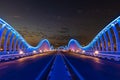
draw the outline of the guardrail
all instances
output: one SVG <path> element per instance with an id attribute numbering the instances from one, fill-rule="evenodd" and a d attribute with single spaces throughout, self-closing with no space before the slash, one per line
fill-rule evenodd
<path id="1" fill-rule="evenodd" d="M 0 55 L 0 61 L 7 61 L 16 59 L 24 57 L 31 56 L 39 53 L 34 53 L 30 52 L 30 53 L 17 54 L 9 54 L 5 55 L 7 54 L 3 55 Z"/>
<path id="2" fill-rule="evenodd" d="M 84 52 L 86 53 L 81 53 L 79 54 L 84 54 L 85 55 L 97 57 L 111 60 L 120 61 L 120 52 L 100 52 L 97 54 L 96 54 L 93 52 Z"/>

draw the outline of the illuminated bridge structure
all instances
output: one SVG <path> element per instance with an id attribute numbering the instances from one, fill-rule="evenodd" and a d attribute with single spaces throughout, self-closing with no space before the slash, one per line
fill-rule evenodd
<path id="1" fill-rule="evenodd" d="M 94 37 L 96 38 L 93 38 L 93 39 L 87 46 L 83 46 L 83 47 L 78 43 L 79 42 L 73 39 L 70 40 L 68 44 L 68 49 L 74 51 L 80 51 L 78 50 L 85 52 L 85 51 L 88 52 L 93 52 L 98 51 L 96 52 L 97 54 L 99 50 L 99 52 L 103 53 L 118 54 L 120 53 L 120 16 L 114 20 L 110 23 L 102 30 Z"/>
<path id="2" fill-rule="evenodd" d="M 43 63 L 45 62 L 41 62 L 41 63 L 44 68 L 41 67 L 41 71 L 35 80 L 47 80 L 45 79 L 41 79 L 46 76 L 47 76 L 46 78 L 50 79 L 48 80 L 53 80 L 57 79 L 62 80 L 72 80 L 73 75 L 75 79 L 78 80 L 84 80 L 84 79 L 78 71 L 82 69 L 84 66 L 80 68 L 80 69 L 74 67 L 77 62 L 75 62 L 77 59 L 79 64 L 79 61 L 83 61 L 83 59 L 78 59 L 72 58 L 72 56 L 68 57 L 70 56 L 62 55 L 65 54 L 60 51 L 68 51 L 64 53 L 69 53 L 70 50 L 71 51 L 74 53 L 78 53 L 87 55 L 100 57 L 109 59 L 113 59 L 117 61 L 120 61 L 120 16 L 117 18 L 109 24 L 95 36 L 95 38 L 86 46 L 81 46 L 79 42 L 77 40 L 73 39 L 70 40 L 67 46 L 62 46 L 58 47 L 57 52 L 54 53 L 58 53 L 56 55 L 48 56 L 47 59 L 39 60 L 47 62 L 46 61 L 48 58 L 48 63 L 44 64 Z M 54 47 L 52 46 L 51 45 L 47 39 L 42 39 L 36 47 L 32 46 L 26 42 L 24 38 L 11 26 L 3 20 L 1 18 L 0 20 L 0 27 L 1 25 L 0 32 L 0 61 L 7 61 L 9 60 L 18 58 L 31 55 L 48 51 L 54 51 Z M 1 70 L 5 70 L 6 67 L 1 67 Z M 98 66 L 98 61 L 100 65 L 100 63 L 98 59 L 96 59 L 97 64 Z M 34 70 L 36 71 L 37 69 L 34 69 L 38 67 L 34 67 L 33 66 L 33 72 Z M 38 60 L 32 61 L 32 63 L 36 61 L 40 63 Z M 109 67 L 111 63 L 107 63 Z M 32 71 L 31 70 L 31 68 L 30 68 L 26 69 Z M 94 77 L 95 69 L 93 75 L 93 79 Z M 93 62 L 93 60 L 87 59 L 89 60 Z M 39 66 L 35 64 L 37 63 L 32 64 L 34 65 Z M 23 68 L 24 71 L 26 68 Z M 23 65 L 25 64 L 23 61 Z M 78 65 L 78 64 L 76 66 L 80 67 Z M 111 68 L 113 69 L 113 65 Z M 28 60 L 24 60 L 27 61 L 28 63 Z M 32 65 L 30 64 L 29 64 L 30 66 Z M 92 70 L 88 71 L 91 72 L 91 71 Z M 24 77 L 23 77 L 23 78 L 27 79 Z M 87 65 L 89 64 L 88 62 Z M 8 65 L 10 66 L 9 63 Z M 31 60 L 30 58 L 29 60 Z M 16 69 L 18 69 L 17 67 Z M 38 72 L 39 70 L 38 68 Z M 98 71 L 97 69 L 96 71 Z M 98 73 L 97 75 L 99 75 Z M 55 50 L 56 52 L 56 49 Z M 85 61 L 86 63 L 86 60 Z M 102 65 L 103 67 L 103 64 Z M 43 66 L 44 65 L 46 66 Z M 10 68 L 11 70 L 11 67 Z M 13 71 L 13 68 L 12 69 Z"/>
<path id="3" fill-rule="evenodd" d="M 44 39 L 41 41 L 40 42 L 36 47 L 34 47 L 27 43 L 25 39 L 11 26 L 3 20 L 1 18 L 0 20 L 0 27 L 1 25 L 0 32 L 0 53 L 1 55 L 12 54 L 17 54 L 21 53 L 19 54 L 34 52 L 34 53 L 39 51 L 40 52 L 51 50 L 51 46 L 48 40 L 46 39 Z"/>
<path id="4" fill-rule="evenodd" d="M 89 44 L 85 46 L 81 46 L 79 42 L 77 40 L 73 39 L 70 40 L 67 46 L 62 46 L 62 48 L 66 49 L 64 50 L 69 50 L 77 52 L 88 53 L 92 53 L 99 54 L 97 53 L 110 54 L 115 54 L 119 55 L 120 51 L 120 16 L 114 20 L 110 23 L 102 30 L 97 34 Z M 35 47 L 34 47 L 27 43 L 25 39 L 11 26 L 3 20 L 1 18 L 0 21 L 0 27 L 1 25 L 0 32 L 0 55 L 13 54 L 17 54 L 30 53 L 43 52 L 48 51 L 52 49 L 54 49 L 54 47 L 50 45 L 49 41 L 46 39 L 41 40 L 37 46 Z M 60 46 L 59 48 L 61 48 Z"/>
<path id="5" fill-rule="evenodd" d="M 83 48 L 77 40 L 73 39 L 71 39 L 68 44 L 68 50 L 75 51 L 79 51 L 83 50 Z"/>

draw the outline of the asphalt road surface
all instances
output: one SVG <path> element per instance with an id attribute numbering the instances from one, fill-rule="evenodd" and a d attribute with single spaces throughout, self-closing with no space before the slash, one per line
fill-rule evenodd
<path id="1" fill-rule="evenodd" d="M 87 56 L 74 53 L 68 52 L 60 52 L 65 55 L 65 56 L 78 72 L 84 79 L 85 80 L 120 80 L 120 62 L 116 62 L 107 60 L 100 59 L 95 57 Z M 35 80 L 38 76 L 46 66 L 49 62 L 55 55 L 54 53 L 58 53 L 56 52 L 52 53 L 48 53 L 35 55 L 27 57 L 22 58 L 15 60 L 7 62 L 0 62 L 0 80 Z M 75 80 L 74 77 L 73 80 Z"/>
<path id="2" fill-rule="evenodd" d="M 120 80 L 120 63 L 118 62 L 111 61 L 107 60 L 100 59 L 95 57 L 87 56 L 74 53 L 63 53 L 69 61 L 76 69 L 85 80 Z"/>
<path id="3" fill-rule="evenodd" d="M 39 74 L 45 67 L 52 58 L 54 56 L 51 52 L 50 54 L 48 53 L 46 54 L 40 54 L 27 57 L 21 58 L 20 59 L 7 62 L 1 62 L 0 65 L 0 80 L 35 80 L 36 78 Z"/>

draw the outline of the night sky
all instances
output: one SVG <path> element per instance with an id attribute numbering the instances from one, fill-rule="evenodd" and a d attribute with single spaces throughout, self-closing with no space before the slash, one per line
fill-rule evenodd
<path id="1" fill-rule="evenodd" d="M 34 46 L 36 46 L 39 42 L 41 40 L 44 38 L 47 38 L 55 47 L 67 44 L 70 39 L 73 38 L 79 41 L 81 45 L 87 45 L 95 36 L 101 30 L 110 22 L 117 17 L 120 16 L 120 0 L 75 0 L 0 0 L 0 17 L 6 21 L 11 25 L 24 37 L 27 42 Z"/>

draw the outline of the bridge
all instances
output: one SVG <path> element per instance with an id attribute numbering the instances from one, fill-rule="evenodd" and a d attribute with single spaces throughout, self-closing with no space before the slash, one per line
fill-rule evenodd
<path id="1" fill-rule="evenodd" d="M 102 30 L 101 30 L 89 44 L 85 46 L 81 46 L 78 41 L 77 41 L 73 39 L 70 40 L 68 44 L 68 50 L 70 50 L 74 52 L 85 53 L 86 55 L 90 55 L 104 58 L 113 59 L 117 61 L 119 61 L 120 59 L 120 55 L 119 57 L 120 53 L 120 16 L 114 20 L 110 23 Z"/>
<path id="2" fill-rule="evenodd" d="M 0 33 L 0 54 L 2 57 L 7 55 L 8 58 L 8 54 L 10 56 L 15 56 L 15 55 L 19 56 L 23 56 L 23 55 L 25 56 L 31 54 L 31 53 L 44 52 L 51 50 L 52 47 L 47 39 L 41 40 L 39 44 L 35 47 L 32 46 L 28 44 L 25 40 L 14 28 L 4 21 L 5 20 L 0 19 L 0 26 L 1 24 Z"/>
<path id="3" fill-rule="evenodd" d="M 110 23 L 102 30 L 98 33 L 88 45 L 84 46 L 81 45 L 77 40 L 73 39 L 70 40 L 67 45 L 63 46 L 61 46 L 57 49 L 54 49 L 54 48 L 47 39 L 44 39 L 39 42 L 37 46 L 34 47 L 27 43 L 27 41 L 11 26 L 6 22 L 4 20 L 0 19 L 0 27 L 1 25 L 0 32 L 0 79 L 3 80 L 54 80 L 91 80 L 89 79 L 96 80 L 119 80 L 120 78 L 120 50 L 120 16 L 114 20 Z"/>

